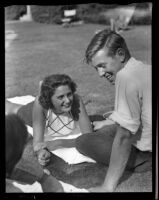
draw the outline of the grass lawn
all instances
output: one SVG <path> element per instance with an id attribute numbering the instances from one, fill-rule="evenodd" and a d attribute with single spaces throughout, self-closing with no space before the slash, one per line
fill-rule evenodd
<path id="1" fill-rule="evenodd" d="M 78 85 L 78 93 L 82 96 L 89 114 L 100 114 L 113 109 L 114 101 L 114 86 L 110 85 L 107 81 L 100 78 L 94 69 L 84 63 L 83 60 L 85 51 L 88 44 L 96 30 L 106 28 L 102 25 L 91 25 L 91 24 L 67 28 L 63 28 L 62 26 L 41 24 L 30 22 L 19 22 L 15 23 L 5 23 L 5 30 L 13 30 L 18 34 L 17 38 L 13 41 L 8 49 L 6 49 L 5 60 L 5 92 L 6 98 L 24 95 L 36 95 L 39 81 L 47 75 L 54 73 L 65 73 L 71 76 Z M 132 56 L 145 62 L 151 64 L 151 26 L 140 26 L 138 27 L 134 27 L 122 33 L 126 40 L 130 49 Z M 152 192 L 152 184 L 151 180 L 152 176 L 151 170 L 142 174 L 138 173 L 135 173 L 128 179 L 122 182 L 116 190 L 120 192 Z"/>
<path id="2" fill-rule="evenodd" d="M 62 26 L 41 24 L 30 22 L 26 22 L 22 23 L 18 22 L 16 23 L 7 23 L 5 28 L 8 30 L 14 30 L 18 35 L 16 39 L 12 42 L 10 47 L 6 50 L 5 61 L 6 62 L 5 71 L 6 97 L 20 96 L 29 94 L 36 95 L 39 81 L 47 75 L 54 73 L 65 73 L 69 75 L 74 79 L 78 86 L 78 92 L 82 96 L 89 114 L 99 114 L 113 109 L 114 101 L 114 86 L 110 85 L 107 81 L 100 78 L 94 69 L 84 63 L 83 60 L 85 51 L 88 44 L 96 30 L 106 28 L 101 25 L 85 25 L 68 28 L 63 28 Z M 146 62 L 151 63 L 151 26 L 143 26 L 141 27 L 133 27 L 129 30 L 122 33 L 126 40 L 133 56 Z"/>

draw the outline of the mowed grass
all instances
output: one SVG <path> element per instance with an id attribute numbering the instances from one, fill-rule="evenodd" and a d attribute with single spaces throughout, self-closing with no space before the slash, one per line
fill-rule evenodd
<path id="1" fill-rule="evenodd" d="M 13 41 L 8 49 L 6 49 L 5 60 L 5 89 L 6 97 L 11 97 L 25 95 L 37 95 L 39 81 L 47 75 L 54 73 L 65 73 L 69 75 L 74 79 L 78 86 L 78 91 L 86 104 L 86 108 L 89 114 L 100 114 L 113 109 L 114 103 L 114 86 L 110 85 L 106 80 L 100 78 L 94 69 L 86 65 L 83 61 L 85 50 L 96 30 L 106 28 L 105 26 L 99 25 L 85 25 L 68 28 L 64 28 L 60 26 L 52 25 L 40 24 L 32 22 L 28 22 L 22 23 L 19 22 L 15 23 L 6 23 L 6 30 L 13 30 L 18 34 L 17 38 Z M 136 58 L 148 63 L 151 64 L 151 26 L 140 26 L 138 27 L 133 27 L 129 30 L 121 33 L 125 38 L 127 42 L 132 55 Z M 152 172 L 149 171 L 144 173 L 134 173 L 126 180 L 118 185 L 117 192 L 152 192 Z"/>
<path id="2" fill-rule="evenodd" d="M 54 73 L 65 73 L 71 76 L 77 84 L 78 88 L 77 92 L 81 95 L 86 105 L 86 108 L 89 114 L 100 114 L 113 109 L 114 103 L 114 86 L 110 85 L 105 79 L 101 79 L 92 67 L 83 62 L 85 51 L 90 41 L 96 30 L 108 28 L 102 25 L 97 25 L 85 24 L 81 26 L 76 26 L 68 28 L 63 28 L 62 26 L 54 25 L 41 24 L 33 22 L 18 22 L 16 23 L 6 23 L 5 30 L 14 30 L 18 35 L 16 39 L 11 43 L 10 47 L 6 50 L 5 59 L 5 88 L 6 98 L 11 97 L 25 95 L 36 95 L 37 93 L 39 81 L 47 75 L 50 75 Z M 151 64 L 151 26 L 140 26 L 138 27 L 131 27 L 130 30 L 120 33 L 125 37 L 132 55 L 136 58 L 148 63 Z"/>

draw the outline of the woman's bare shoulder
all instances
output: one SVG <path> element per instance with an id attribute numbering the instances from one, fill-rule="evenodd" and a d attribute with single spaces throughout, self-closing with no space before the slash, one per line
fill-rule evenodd
<path id="1" fill-rule="evenodd" d="M 39 102 L 39 96 L 36 96 L 34 103 L 34 108 L 40 110 L 46 115 L 48 111 L 49 110 L 44 109 Z"/>

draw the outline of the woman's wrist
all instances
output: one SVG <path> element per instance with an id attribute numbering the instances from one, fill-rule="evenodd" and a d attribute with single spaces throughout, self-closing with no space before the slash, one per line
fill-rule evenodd
<path id="1" fill-rule="evenodd" d="M 34 154 L 37 156 L 38 156 L 38 154 L 41 150 L 45 150 L 49 152 L 50 152 L 48 148 L 47 147 L 46 143 L 45 142 L 41 142 L 33 145 Z"/>

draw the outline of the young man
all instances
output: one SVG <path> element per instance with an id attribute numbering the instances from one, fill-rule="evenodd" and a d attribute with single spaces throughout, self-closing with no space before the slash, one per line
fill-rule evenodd
<path id="1" fill-rule="evenodd" d="M 106 153 L 104 155 L 103 151 L 107 151 L 107 148 L 111 147 L 109 165 L 106 177 L 101 187 L 93 188 L 90 191 L 97 192 L 113 192 L 116 188 L 120 178 L 129 162 L 133 161 L 134 157 L 131 156 L 133 150 L 137 163 L 132 165 L 134 167 L 143 163 L 151 160 L 152 142 L 152 124 L 151 120 L 152 118 L 151 85 L 151 66 L 146 65 L 132 57 L 131 56 L 125 41 L 121 36 L 113 31 L 105 30 L 99 32 L 94 36 L 86 50 L 85 58 L 87 63 L 92 65 L 92 67 L 96 69 L 100 77 L 104 77 L 114 84 L 115 81 L 115 109 L 108 119 L 111 120 L 116 124 L 116 128 L 112 144 L 110 145 L 108 140 L 104 139 L 99 142 L 101 136 L 96 135 L 88 136 L 84 138 L 80 138 L 77 144 L 77 148 L 87 155 L 88 155 L 98 161 L 99 157 L 104 160 L 109 159 Z M 95 129 L 100 128 L 107 124 L 107 120 L 94 123 Z M 80 145 L 85 145 L 89 146 L 84 151 Z M 92 145 L 88 145 L 88 141 L 93 143 Z M 105 147 L 104 143 L 105 140 Z"/>

